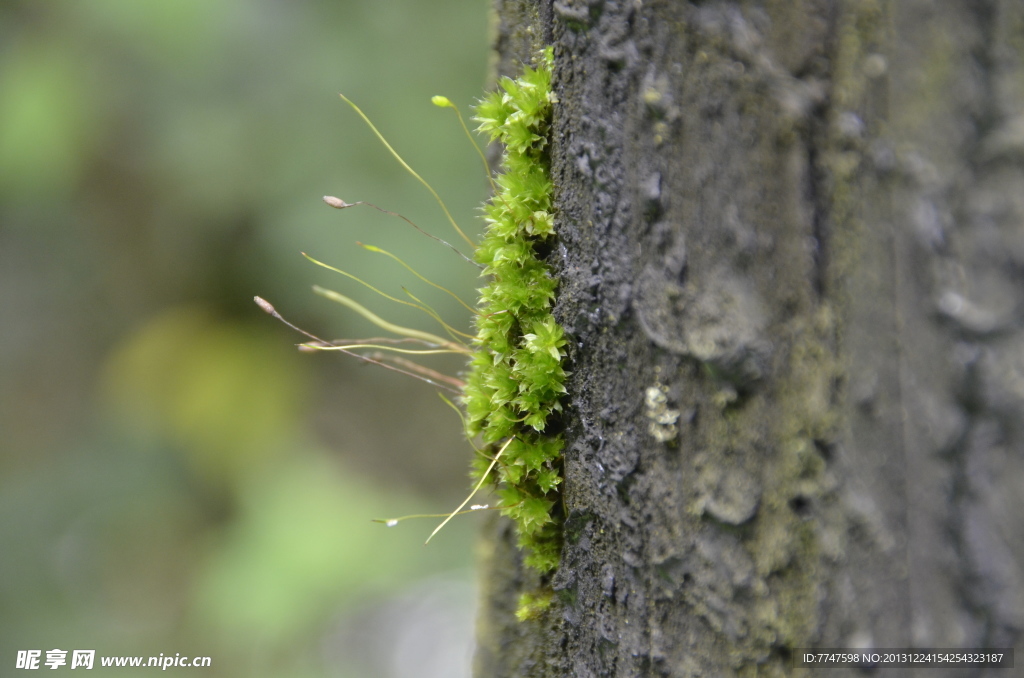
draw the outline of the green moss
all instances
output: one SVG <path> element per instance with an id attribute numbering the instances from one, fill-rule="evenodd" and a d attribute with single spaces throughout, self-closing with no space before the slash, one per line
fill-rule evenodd
<path id="1" fill-rule="evenodd" d="M 543 590 L 536 593 L 524 593 L 519 597 L 516 616 L 519 621 L 524 621 L 528 619 L 537 619 L 549 608 L 553 600 L 553 593 L 549 590 Z"/>
<path id="2" fill-rule="evenodd" d="M 553 416 L 561 411 L 560 398 L 565 392 L 564 333 L 550 313 L 557 283 L 545 262 L 538 255 L 538 248 L 553 236 L 547 138 L 553 96 L 551 90 L 552 51 L 549 47 L 542 55 L 536 68 L 527 67 L 518 79 L 502 78 L 499 89 L 481 100 L 475 111 L 480 130 L 505 146 L 495 194 L 484 209 L 487 231 L 474 256 L 490 280 L 480 291 L 473 356 L 462 399 L 466 410 L 467 435 L 481 437 L 487 448 L 474 462 L 474 475 L 478 478 L 489 469 L 497 454 L 497 472 L 488 476 L 502 498 L 502 512 L 515 521 L 526 564 L 544 574 L 557 568 L 561 547 L 560 493 L 562 437 L 551 433 Z"/>

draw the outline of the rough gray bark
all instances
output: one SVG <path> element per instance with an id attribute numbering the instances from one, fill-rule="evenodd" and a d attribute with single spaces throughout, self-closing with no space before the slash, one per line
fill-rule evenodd
<path id="1" fill-rule="evenodd" d="M 556 105 L 552 146 L 559 240 L 550 257 L 562 282 L 555 314 L 572 336 L 566 458 L 566 544 L 553 585 L 557 601 L 543 619 L 519 623 L 512 615 L 524 576 L 506 525 L 498 524 L 487 546 L 477 668 L 479 676 L 649 676 L 801 675 L 791 665 L 793 650 L 804 647 L 1020 647 L 1024 620 L 1024 56 L 1024 5 L 1013 0 L 764 0 L 760 2 L 689 2 L 662 0 L 497 0 L 499 69 L 510 73 L 541 44 L 554 44 Z M 1003 675 L 958 667 L 928 670 L 928 676 Z M 829 675 L 864 675 L 849 668 Z"/>

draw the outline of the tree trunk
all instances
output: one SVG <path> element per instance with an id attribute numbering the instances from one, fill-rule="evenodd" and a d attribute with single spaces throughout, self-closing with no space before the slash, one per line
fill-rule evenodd
<path id="1" fill-rule="evenodd" d="M 512 74 L 540 45 L 555 45 L 555 105 L 551 148 L 559 240 L 549 256 L 561 282 L 555 314 L 571 337 L 565 459 L 565 542 L 552 607 L 539 619 L 518 622 L 513 614 L 524 578 L 509 527 L 498 521 L 487 543 L 476 671 L 478 676 L 800 676 L 793 663 L 797 648 L 1020 647 L 1024 611 L 1024 5 L 1014 0 L 784 0 L 697 2 L 653 0 L 497 0 L 499 69 Z M 1004 675 L 994 669 L 930 668 L 928 676 Z M 855 669 L 834 669 L 830 675 L 865 675 Z"/>

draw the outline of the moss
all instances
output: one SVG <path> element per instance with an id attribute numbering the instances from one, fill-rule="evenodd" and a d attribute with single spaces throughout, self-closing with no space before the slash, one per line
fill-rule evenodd
<path id="1" fill-rule="evenodd" d="M 544 590 L 534 593 L 524 593 L 520 596 L 517 607 L 516 616 L 520 621 L 524 621 L 528 619 L 538 619 L 550 606 L 554 597 L 552 591 L 548 590 Z"/>
<path id="2" fill-rule="evenodd" d="M 474 463 L 474 475 L 479 478 L 486 474 L 502 499 L 502 512 L 514 520 L 527 565 L 544 574 L 557 568 L 562 542 L 560 491 L 563 441 L 553 422 L 561 410 L 560 398 L 564 393 L 565 334 L 550 313 L 557 283 L 538 251 L 553 235 L 547 139 L 553 96 L 551 92 L 552 50 L 542 53 L 536 68 L 527 67 L 518 79 L 502 78 L 499 89 L 483 99 L 475 109 L 479 129 L 503 144 L 502 170 L 496 180 L 496 193 L 484 209 L 487 229 L 475 255 L 489 281 L 481 290 L 473 357 L 462 400 L 466 410 L 467 435 L 480 436 L 487 447 Z M 487 474 L 496 465 L 497 473 Z"/>

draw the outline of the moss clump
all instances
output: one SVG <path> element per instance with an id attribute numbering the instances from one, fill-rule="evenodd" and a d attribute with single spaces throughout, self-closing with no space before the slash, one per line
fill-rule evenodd
<path id="1" fill-rule="evenodd" d="M 490 477 L 502 499 L 503 513 L 515 521 L 527 564 L 544 574 L 557 568 L 561 549 L 560 494 L 562 437 L 553 430 L 552 415 L 560 411 L 566 373 L 563 368 L 565 337 L 550 311 L 557 284 L 545 262 L 538 255 L 538 248 L 553 236 L 547 138 L 553 96 L 551 90 L 552 50 L 546 49 L 535 68 L 527 67 L 518 79 L 502 78 L 499 89 L 483 99 L 475 109 L 480 131 L 503 143 L 502 170 L 496 181 L 496 193 L 484 208 L 487 225 L 485 236 L 474 254 L 490 281 L 481 291 L 473 356 L 462 400 L 467 412 L 467 435 L 482 437 L 486 451 L 475 460 L 474 474 L 479 480 L 500 450 L 496 473 Z"/>
<path id="2" fill-rule="evenodd" d="M 524 593 L 519 597 L 516 616 L 519 621 L 525 621 L 529 619 L 538 619 L 546 610 L 550 608 L 553 598 L 553 592 L 547 590 L 534 593 Z"/>

